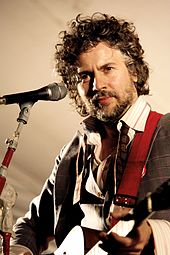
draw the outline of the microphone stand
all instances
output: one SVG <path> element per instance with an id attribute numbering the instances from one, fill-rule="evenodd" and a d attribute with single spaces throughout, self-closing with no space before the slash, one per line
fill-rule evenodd
<path id="1" fill-rule="evenodd" d="M 13 229 L 13 221 L 12 208 L 14 205 L 17 197 L 17 193 L 16 193 L 14 188 L 6 182 L 7 170 L 11 161 L 13 155 L 17 148 L 20 135 L 21 132 L 24 125 L 27 124 L 32 106 L 33 106 L 34 102 L 26 102 L 19 105 L 21 110 L 17 119 L 18 124 L 16 129 L 11 140 L 9 137 L 6 141 L 7 146 L 8 144 L 7 150 L 1 165 L 0 168 L 0 236 L 1 234 L 3 240 L 2 243 L 2 247 L 3 253 L 1 254 L 7 255 L 11 254 L 10 253 L 10 239 L 13 234 L 12 227 Z"/>

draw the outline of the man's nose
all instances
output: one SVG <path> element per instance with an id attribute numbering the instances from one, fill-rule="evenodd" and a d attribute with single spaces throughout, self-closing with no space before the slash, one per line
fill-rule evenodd
<path id="1" fill-rule="evenodd" d="M 98 91 L 101 90 L 105 88 L 105 85 L 104 81 L 102 77 L 98 75 L 99 76 L 95 76 L 93 80 L 93 84 L 92 88 L 93 86 L 93 91 L 97 91 L 96 90 Z"/>

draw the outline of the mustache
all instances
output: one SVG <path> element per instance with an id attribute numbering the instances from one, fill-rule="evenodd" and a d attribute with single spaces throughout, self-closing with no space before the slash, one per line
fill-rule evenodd
<path id="1" fill-rule="evenodd" d="M 102 91 L 97 91 L 93 96 L 91 100 L 94 104 L 95 103 L 99 100 L 100 97 L 116 97 L 114 98 L 119 99 L 119 97 L 117 93 L 113 91 L 109 91 L 101 90 Z"/>

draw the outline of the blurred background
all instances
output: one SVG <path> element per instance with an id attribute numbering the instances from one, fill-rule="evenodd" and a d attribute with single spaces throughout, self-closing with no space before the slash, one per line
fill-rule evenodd
<path id="1" fill-rule="evenodd" d="M 170 74 L 169 62 L 170 58 L 170 14 L 170 0 L 164 0 L 160 1 L 152 0 L 106 0 L 104 1 L 94 0 L 0 0 L 0 95 L 16 93 L 34 90 L 49 84 L 49 83 L 60 80 L 54 72 L 54 59 L 55 45 L 58 40 L 58 33 L 67 27 L 67 22 L 74 18 L 79 13 L 89 15 L 98 11 L 114 15 L 117 17 L 124 18 L 135 23 L 141 42 L 145 51 L 145 58 L 150 66 L 150 77 L 149 81 L 152 96 L 147 98 L 155 110 L 165 113 L 170 111 Z M 50 173 L 56 156 L 64 144 L 67 143 L 77 130 L 80 121 L 82 120 L 74 110 L 67 97 L 57 102 L 47 101 L 39 101 L 32 107 L 27 126 L 25 124 L 21 133 L 18 146 L 8 169 L 7 180 L 15 189 L 18 195 L 16 202 L 13 209 L 14 219 L 22 215 L 27 211 L 30 200 L 39 193 L 44 182 Z M 20 109 L 17 103 L 10 105 L 0 105 L 0 160 L 3 161 L 7 148 L 5 141 L 7 138 L 11 138 L 18 124 L 17 119 Z"/>

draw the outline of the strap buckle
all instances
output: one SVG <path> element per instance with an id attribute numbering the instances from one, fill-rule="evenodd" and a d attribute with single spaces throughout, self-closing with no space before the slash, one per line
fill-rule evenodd
<path id="1" fill-rule="evenodd" d="M 134 208 L 137 202 L 137 197 L 129 195 L 123 194 L 115 194 L 114 197 L 114 204 L 120 206 Z"/>

